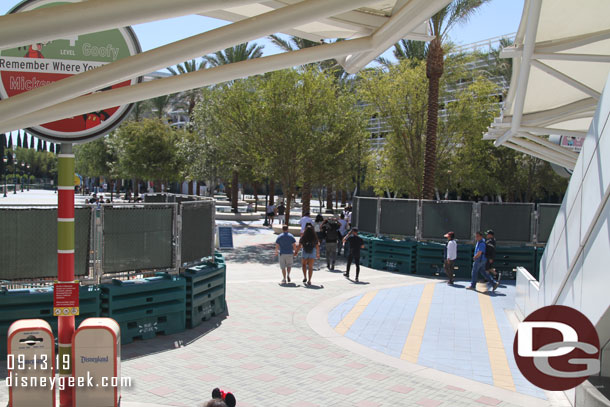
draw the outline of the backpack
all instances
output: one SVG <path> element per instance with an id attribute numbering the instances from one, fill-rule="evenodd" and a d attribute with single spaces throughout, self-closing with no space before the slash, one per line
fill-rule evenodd
<path id="1" fill-rule="evenodd" d="M 315 248 L 315 244 L 314 243 L 310 241 L 311 242 L 306 242 L 303 244 L 303 248 L 304 252 L 309 254 L 312 253 L 314 248 Z"/>
<path id="2" fill-rule="evenodd" d="M 326 229 L 326 240 L 332 242 L 336 242 L 338 239 L 338 231 L 339 225 L 335 222 L 330 222 L 332 223 L 328 223 L 328 227 Z"/>

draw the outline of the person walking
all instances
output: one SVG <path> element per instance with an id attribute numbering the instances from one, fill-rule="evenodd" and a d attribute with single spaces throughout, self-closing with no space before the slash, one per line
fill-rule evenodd
<path id="1" fill-rule="evenodd" d="M 301 236 L 303 236 L 303 234 L 307 225 L 307 224 L 311 224 L 313 227 L 314 222 L 310 217 L 310 213 L 308 212 L 307 211 L 299 221 L 299 223 L 301 227 Z"/>
<path id="2" fill-rule="evenodd" d="M 313 272 L 314 261 L 320 257 L 320 246 L 314 228 L 312 224 L 307 224 L 304 230 L 302 237 L 300 238 L 299 243 L 295 250 L 294 255 L 296 257 L 301 249 L 303 249 L 302 256 L 302 268 L 304 277 L 303 282 L 307 285 L 311 285 L 311 281 Z"/>
<path id="3" fill-rule="evenodd" d="M 275 249 L 275 256 L 279 256 L 279 262 L 283 278 L 281 283 L 291 282 L 290 275 L 293 262 L 293 255 L 296 250 L 296 240 L 292 234 L 288 232 L 288 226 L 284 225 L 282 228 L 282 232 L 276 240 Z"/>
<path id="4" fill-rule="evenodd" d="M 267 217 L 269 221 L 269 225 L 272 226 L 276 210 L 276 208 L 274 204 L 271 204 L 266 207 Z"/>
<path id="5" fill-rule="evenodd" d="M 454 268 L 454 264 L 457 257 L 457 244 L 455 240 L 455 235 L 453 231 L 451 231 L 443 236 L 448 239 L 448 241 L 445 247 L 444 254 L 444 269 L 446 274 L 448 278 L 448 284 L 453 286 L 454 282 L 454 274 L 453 272 Z"/>
<path id="6" fill-rule="evenodd" d="M 341 213 L 338 222 L 340 226 L 339 230 L 340 236 L 340 238 L 338 248 L 338 255 L 342 254 L 341 253 L 341 249 L 343 248 L 345 239 L 344 239 L 347 235 L 348 222 L 345 220 L 345 216 L 344 213 Z M 344 250 L 344 256 L 347 256 L 347 254 Z"/>
<path id="7" fill-rule="evenodd" d="M 345 277 L 349 279 L 350 267 L 352 262 L 354 262 L 356 269 L 356 275 L 355 282 L 359 282 L 360 264 L 360 252 L 363 247 L 364 249 L 364 243 L 363 239 L 358 236 L 358 228 L 352 228 L 349 234 L 342 240 L 345 245 L 347 242 L 346 250 L 350 250 L 347 259 L 347 264 L 346 271 L 344 274 Z"/>
<path id="8" fill-rule="evenodd" d="M 497 289 L 499 283 L 492 277 L 489 274 L 485 269 L 486 260 L 485 253 L 486 246 L 483 237 L 482 232 L 476 232 L 476 240 L 474 252 L 471 282 L 470 286 L 467 289 L 476 291 L 476 285 L 478 278 L 479 274 L 482 274 L 487 281 L 493 283 L 493 292 Z"/>
<path id="9" fill-rule="evenodd" d="M 279 221 L 283 224 L 285 223 L 284 214 L 285 216 L 285 208 L 284 203 L 285 202 L 281 201 L 277 208 L 278 220 Z"/>
<path id="10" fill-rule="evenodd" d="M 340 226 L 335 217 L 332 217 L 329 221 L 325 222 L 322 228 L 324 232 L 325 236 L 326 250 L 326 258 L 327 268 L 330 270 L 334 270 L 337 256 L 337 245 L 339 238 L 339 228 Z"/>
<path id="11" fill-rule="evenodd" d="M 324 232 L 322 229 L 322 226 L 325 221 L 323 216 L 321 214 L 317 214 L 314 223 L 314 229 L 318 238 L 319 243 L 320 241 L 320 247 L 321 255 L 324 255 L 325 251 L 325 247 Z"/>
<path id="12" fill-rule="evenodd" d="M 491 274 L 499 283 L 501 279 L 501 273 L 496 271 L 494 261 L 496 254 L 496 243 L 494 231 L 490 229 L 486 233 L 486 238 L 485 242 L 486 246 L 485 255 L 487 259 L 486 268 L 487 272 Z"/>

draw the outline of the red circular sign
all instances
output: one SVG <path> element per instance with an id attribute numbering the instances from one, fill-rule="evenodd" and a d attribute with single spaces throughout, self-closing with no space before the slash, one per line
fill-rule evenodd
<path id="1" fill-rule="evenodd" d="M 524 377 L 536 386 L 549 391 L 563 391 L 574 388 L 582 383 L 592 374 L 599 372 L 599 361 L 600 347 L 598 334 L 594 326 L 584 314 L 570 307 L 557 305 L 544 307 L 532 313 L 520 324 L 514 339 L 513 350 L 517 365 Z"/>
<path id="2" fill-rule="evenodd" d="M 132 29 L 125 27 L 50 41 L 24 45 L 16 48 L 0 50 L 0 99 L 8 98 L 71 76 L 79 74 L 133 55 L 140 52 L 140 45 Z M 55 142 L 60 141 L 83 141 L 107 134 L 125 119 L 133 105 L 129 104 L 96 111 L 31 127 L 27 131 L 43 139 Z M 79 1 L 77 0 L 24 0 L 9 12 L 14 13 Z M 131 85 L 141 82 L 141 78 L 135 78 L 98 90 L 103 91 Z"/>

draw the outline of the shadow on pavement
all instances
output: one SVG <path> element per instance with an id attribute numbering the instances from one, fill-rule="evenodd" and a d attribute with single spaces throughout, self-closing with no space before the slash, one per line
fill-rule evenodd
<path id="1" fill-rule="evenodd" d="M 312 284 L 308 285 L 305 285 L 304 288 L 313 289 L 324 289 L 324 287 L 323 285 L 319 285 Z"/>
<path id="2" fill-rule="evenodd" d="M 266 244 L 237 248 L 230 252 L 223 252 L 226 262 L 249 263 L 254 263 L 270 265 L 271 264 L 278 264 L 278 257 L 273 256 L 274 244 L 270 243 L 271 244 Z"/>
<path id="3" fill-rule="evenodd" d="M 182 332 L 170 335 L 159 335 L 152 339 L 144 340 L 137 340 L 130 344 L 122 345 L 121 354 L 122 352 L 122 360 L 129 360 L 134 359 L 152 354 L 164 352 L 187 346 L 203 337 L 209 333 L 220 327 L 229 314 L 228 309 L 221 314 L 201 323 L 200 325 L 192 329 L 187 329 Z"/>

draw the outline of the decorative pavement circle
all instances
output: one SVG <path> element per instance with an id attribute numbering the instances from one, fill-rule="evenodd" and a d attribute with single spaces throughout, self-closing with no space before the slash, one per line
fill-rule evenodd
<path id="1" fill-rule="evenodd" d="M 514 308 L 515 282 L 502 285 L 495 293 L 489 292 L 484 284 L 479 284 L 476 292 L 465 290 L 467 283 L 458 282 L 453 286 L 435 281 L 426 283 L 372 290 L 352 297 L 336 306 L 328 313 L 327 322 L 338 335 L 394 358 L 507 390 L 539 398 L 546 399 L 545 392 L 529 383 L 519 372 L 512 351 L 515 332 L 507 314 Z"/>

